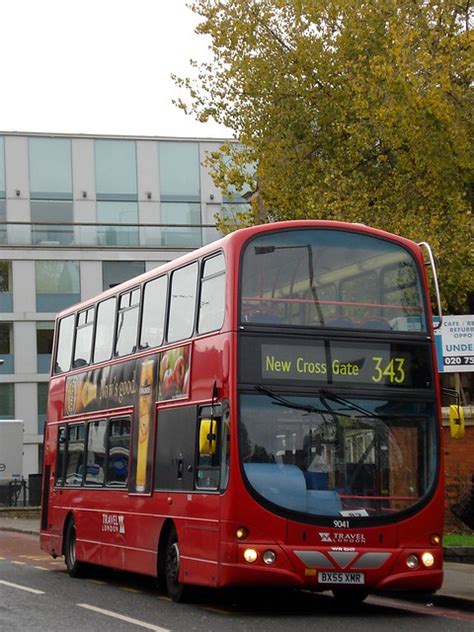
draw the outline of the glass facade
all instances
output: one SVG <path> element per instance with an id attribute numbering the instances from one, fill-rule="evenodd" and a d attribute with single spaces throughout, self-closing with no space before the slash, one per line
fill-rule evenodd
<path id="1" fill-rule="evenodd" d="M 159 147 L 160 177 L 160 189 L 162 201 L 181 201 L 196 202 L 200 201 L 200 178 L 199 147 L 198 143 L 178 142 L 160 142 Z"/>
<path id="2" fill-rule="evenodd" d="M 171 226 L 162 228 L 162 241 L 164 246 L 189 247 L 198 247 L 202 244 L 201 226 L 201 209 L 200 204 L 196 203 L 182 202 L 166 202 L 161 204 L 162 224 L 175 224 L 184 226 Z"/>
<path id="3" fill-rule="evenodd" d="M 29 145 L 30 198 L 38 200 L 72 200 L 72 172 L 71 143 L 70 139 L 54 138 L 29 138 Z"/>
<path id="4" fill-rule="evenodd" d="M 36 306 L 38 312 L 57 312 L 74 303 L 80 301 L 80 280 L 79 263 L 74 261 L 36 261 Z"/>
<path id="5" fill-rule="evenodd" d="M 98 226 L 97 231 L 98 244 L 102 246 L 122 246 L 137 247 L 139 243 L 138 218 L 138 206 L 137 202 L 112 201 L 97 201 L 97 219 L 99 224 L 108 224 Z"/>
<path id="6" fill-rule="evenodd" d="M 95 140 L 95 156 L 97 200 L 137 201 L 137 177 L 136 144 L 133 140 L 107 140 Z"/>

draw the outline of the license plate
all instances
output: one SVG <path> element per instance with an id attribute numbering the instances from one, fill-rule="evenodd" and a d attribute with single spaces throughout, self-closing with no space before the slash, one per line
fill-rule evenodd
<path id="1" fill-rule="evenodd" d="M 318 583 L 345 584 L 364 584 L 365 580 L 364 573 L 350 572 L 334 572 L 322 571 L 318 573 Z"/>

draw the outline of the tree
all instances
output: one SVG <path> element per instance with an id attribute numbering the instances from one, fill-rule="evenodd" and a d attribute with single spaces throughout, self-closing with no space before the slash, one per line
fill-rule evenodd
<path id="1" fill-rule="evenodd" d="M 241 224 L 295 218 L 339 219 L 366 223 L 420 241 L 429 240 L 439 260 L 443 292 L 450 309 L 462 309 L 473 282 L 470 242 L 470 226 L 473 198 L 472 103 L 470 0 L 249 0 L 194 0 L 190 8 L 203 19 L 197 31 L 210 37 L 213 61 L 199 66 L 198 80 L 177 79 L 178 84 L 188 89 L 189 101 L 179 105 L 202 121 L 212 118 L 232 129 L 240 144 L 229 144 L 209 158 L 217 183 L 226 188 L 248 182 L 258 193 L 252 212 L 240 218 Z M 256 165 L 253 180 L 243 167 L 251 162 Z"/>

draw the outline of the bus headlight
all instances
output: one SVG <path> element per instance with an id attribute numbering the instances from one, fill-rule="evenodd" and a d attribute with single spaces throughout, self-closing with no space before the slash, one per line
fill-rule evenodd
<path id="1" fill-rule="evenodd" d="M 265 564 L 269 565 L 273 565 L 276 561 L 276 555 L 274 551 L 270 550 L 267 550 L 263 552 L 262 558 Z"/>
<path id="2" fill-rule="evenodd" d="M 407 566 L 411 569 L 413 569 L 417 568 L 419 564 L 419 560 L 417 556 L 414 554 L 410 554 L 407 558 L 406 562 Z"/>
<path id="3" fill-rule="evenodd" d="M 422 554 L 422 562 L 425 567 L 432 567 L 434 564 L 435 560 L 433 555 L 429 552 L 426 552 Z"/>
<path id="4" fill-rule="evenodd" d="M 246 562 L 250 563 L 254 563 L 257 559 L 258 558 L 258 554 L 256 550 L 251 548 L 249 548 L 244 550 L 243 555 L 244 558 Z"/>

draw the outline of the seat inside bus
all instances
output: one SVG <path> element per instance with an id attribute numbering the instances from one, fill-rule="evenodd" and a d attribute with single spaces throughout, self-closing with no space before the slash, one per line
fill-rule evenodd
<path id="1" fill-rule="evenodd" d="M 244 469 L 247 477 L 256 491 L 266 499 L 280 506 L 297 511 L 321 515 L 338 515 L 342 508 L 340 498 L 335 490 L 326 490 L 308 489 L 303 471 L 295 465 L 289 464 L 267 463 L 244 463 Z"/>

